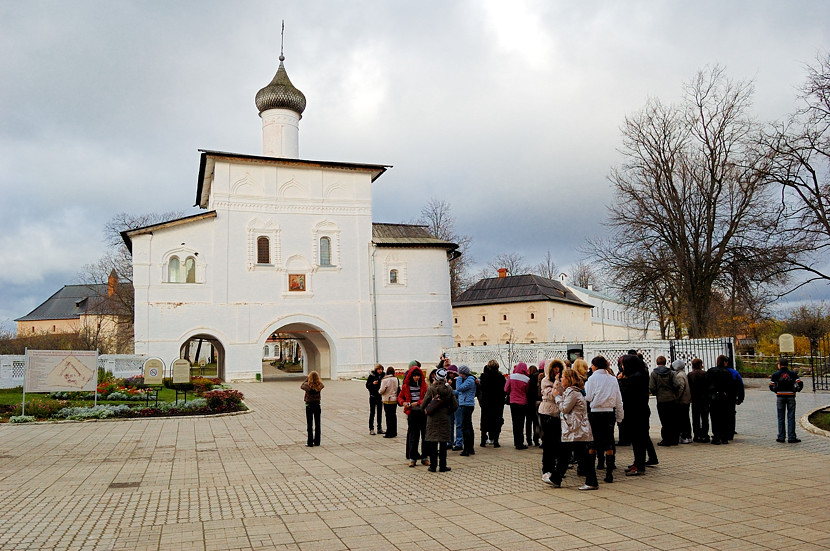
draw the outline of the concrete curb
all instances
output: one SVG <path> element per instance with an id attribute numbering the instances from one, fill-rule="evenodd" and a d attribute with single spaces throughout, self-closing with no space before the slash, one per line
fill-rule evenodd
<path id="1" fill-rule="evenodd" d="M 804 430 L 811 433 L 816 435 L 830 438 L 830 432 L 819 428 L 813 425 L 809 421 L 809 416 L 818 411 L 830 409 L 830 406 L 821 406 L 810 411 L 799 418 L 799 423 Z"/>
<path id="2" fill-rule="evenodd" d="M 242 411 L 221 413 L 205 415 L 178 415 L 116 418 L 96 419 L 88 419 L 76 420 L 72 419 L 52 420 L 36 421 L 25 423 L 3 423 L 4 426 L 25 426 L 54 424 L 75 423 L 104 422 L 120 422 L 131 421 L 154 420 L 187 419 L 212 418 L 233 416 L 247 414 L 254 412 L 256 410 L 250 409 Z"/>

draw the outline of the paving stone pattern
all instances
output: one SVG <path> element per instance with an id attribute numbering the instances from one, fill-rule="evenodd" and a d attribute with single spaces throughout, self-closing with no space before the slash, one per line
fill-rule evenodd
<path id="1" fill-rule="evenodd" d="M 830 509 L 825 505 L 830 474 L 830 440 L 799 430 L 800 444 L 777 444 L 775 398 L 760 382 L 750 382 L 746 402 L 738 408 L 738 437 L 728 446 L 696 444 L 658 450 L 660 464 L 643 477 L 625 478 L 619 470 L 616 481 L 590 493 L 575 490 L 582 483 L 571 469 L 559 490 L 540 482 L 540 449 L 514 450 L 509 431 L 503 433 L 503 448 L 477 448 L 475 456 L 464 458 L 450 451 L 451 473 L 429 473 L 423 465 L 411 470 L 404 458 L 405 417 L 399 408 L 399 438 L 368 435 L 368 399 L 362 381 L 327 381 L 323 394 L 321 447 L 306 448 L 305 419 L 299 380 L 236 385 L 253 411 L 236 416 L 0 426 L 0 549 L 105 549 L 246 550 L 250 549 L 337 550 L 408 550 L 664 549 L 830 549 Z M 805 391 L 798 396 L 798 414 L 830 403 L 830 395 Z M 630 448 L 619 450 L 619 466 L 633 460 Z M 657 440 L 659 426 L 654 406 L 652 436 Z M 509 410 L 505 408 L 505 427 L 510 427 Z"/>

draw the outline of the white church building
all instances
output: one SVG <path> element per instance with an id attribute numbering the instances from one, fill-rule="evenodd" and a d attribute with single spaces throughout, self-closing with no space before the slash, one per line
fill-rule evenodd
<path id="1" fill-rule="evenodd" d="M 388 165 L 303 160 L 299 158 L 299 121 L 307 103 L 303 94 L 289 82 L 282 56 L 274 79 L 255 95 L 262 124 L 263 152 L 257 155 L 201 150 L 196 200 L 203 213 L 121 233 L 132 254 L 135 297 L 135 353 L 162 358 L 166 364 L 182 356 L 191 342 L 202 339 L 215 347 L 219 376 L 225 380 L 253 380 L 260 374 L 266 342 L 275 332 L 292 336 L 301 346 L 305 372 L 317 370 L 323 378 L 340 378 L 367 373 L 375 363 L 404 368 L 411 359 L 433 359 L 453 342 L 448 260 L 457 255 L 457 245 L 431 236 L 424 226 L 372 223 L 372 183 L 386 172 Z"/>

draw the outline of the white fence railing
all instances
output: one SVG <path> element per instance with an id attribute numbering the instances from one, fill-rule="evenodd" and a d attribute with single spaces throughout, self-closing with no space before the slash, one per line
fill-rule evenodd
<path id="1" fill-rule="evenodd" d="M 583 349 L 583 357 L 589 361 L 596 356 L 601 355 L 608 359 L 612 368 L 616 368 L 616 359 L 633 349 L 642 354 L 647 365 L 653 367 L 658 356 L 664 356 L 670 360 L 681 357 L 686 363 L 688 368 L 692 359 L 696 357 L 703 359 L 705 368 L 714 366 L 716 356 L 722 354 L 732 357 L 733 342 L 731 338 L 713 339 L 648 340 L 579 342 Z M 459 347 L 446 350 L 453 364 L 458 365 L 464 364 L 479 373 L 490 360 L 497 360 L 503 372 L 520 361 L 530 365 L 538 365 L 540 360 L 567 359 L 567 350 L 570 343 L 536 343 L 532 344 L 504 344 L 496 345 Z"/>
<path id="2" fill-rule="evenodd" d="M 141 375 L 143 362 L 147 357 L 139 355 L 116 355 L 99 355 L 97 363 L 99 368 L 103 368 L 119 378 L 125 378 L 137 375 Z M 26 360 L 25 355 L 0 355 L 0 388 L 11 388 L 23 386 Z"/>

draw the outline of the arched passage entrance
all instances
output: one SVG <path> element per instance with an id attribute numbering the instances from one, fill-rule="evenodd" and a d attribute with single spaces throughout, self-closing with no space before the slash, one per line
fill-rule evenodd
<path id="1" fill-rule="evenodd" d="M 213 376 L 213 367 L 215 364 L 215 376 L 225 382 L 225 351 L 221 342 L 214 336 L 207 334 L 198 334 L 192 336 L 183 343 L 180 348 L 180 357 L 188 359 L 195 368 L 204 365 L 206 370 L 206 376 Z"/>
<path id="2" fill-rule="evenodd" d="M 274 333 L 288 336 L 299 344 L 302 353 L 303 363 L 303 373 L 307 374 L 311 371 L 317 371 L 323 379 L 331 379 L 334 356 L 333 347 L 329 337 L 321 328 L 307 323 L 299 322 L 294 322 L 272 328 L 266 333 L 266 337 Z"/>

